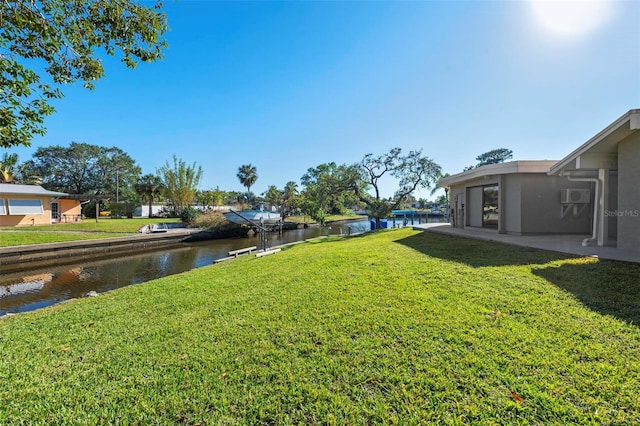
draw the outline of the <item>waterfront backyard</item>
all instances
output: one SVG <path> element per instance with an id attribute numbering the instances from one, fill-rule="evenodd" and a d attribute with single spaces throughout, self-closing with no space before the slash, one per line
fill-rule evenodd
<path id="1" fill-rule="evenodd" d="M 347 238 L 332 237 L 294 246 L 266 258 L 245 257 L 54 307 L 0 319 L 0 424 L 330 424 L 526 424 L 634 424 L 640 422 L 640 278 L 640 264 L 572 257 L 562 254 L 401 228 Z"/>

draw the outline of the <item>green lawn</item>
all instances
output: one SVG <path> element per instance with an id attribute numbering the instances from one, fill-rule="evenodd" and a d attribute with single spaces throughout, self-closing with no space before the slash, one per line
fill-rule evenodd
<path id="1" fill-rule="evenodd" d="M 87 219 L 78 223 L 62 223 L 50 225 L 15 227 L 0 227 L 0 247 L 57 242 L 105 238 L 117 236 L 130 235 L 136 233 L 140 227 L 150 223 L 171 223 L 181 221 L 176 218 L 165 219 L 161 218 L 112 219 L 108 218 L 102 218 L 97 222 L 93 219 Z"/>
<path id="2" fill-rule="evenodd" d="M 188 424 L 506 424 L 640 424 L 640 265 L 587 258 L 573 258 L 555 253 L 402 229 L 342 239 L 329 238 L 295 246 L 264 258 L 247 257 L 34 312 L 0 319 L 0 424 Z"/>

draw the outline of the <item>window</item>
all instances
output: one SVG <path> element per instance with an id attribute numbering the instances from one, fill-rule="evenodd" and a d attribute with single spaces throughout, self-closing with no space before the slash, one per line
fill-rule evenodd
<path id="1" fill-rule="evenodd" d="M 482 226 L 489 228 L 498 228 L 498 197 L 499 189 L 498 185 L 492 185 L 483 187 L 483 213 Z"/>
<path id="2" fill-rule="evenodd" d="M 41 199 L 8 199 L 9 215 L 41 215 L 44 213 Z"/>
<path id="3" fill-rule="evenodd" d="M 4 199 L 2 198 L 0 198 L 0 215 L 5 215 L 7 214 Z"/>
<path id="4" fill-rule="evenodd" d="M 57 221 L 61 220 L 60 219 L 60 214 L 59 203 L 57 202 L 52 202 L 51 205 L 51 216 L 52 220 Z"/>

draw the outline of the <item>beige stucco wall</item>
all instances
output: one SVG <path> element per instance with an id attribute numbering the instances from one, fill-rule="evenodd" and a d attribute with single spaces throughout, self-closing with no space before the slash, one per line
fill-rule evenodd
<path id="1" fill-rule="evenodd" d="M 573 208 L 563 219 L 561 212 L 561 190 L 568 188 L 591 188 L 591 195 L 593 199 L 594 191 L 589 182 L 572 182 L 563 177 L 551 176 L 544 174 L 524 174 L 520 176 L 521 182 L 522 220 L 521 233 L 526 234 L 546 233 L 591 234 L 591 218 L 593 210 L 593 204 L 591 203 L 584 207 L 578 216 L 573 216 Z M 582 205 L 577 205 L 579 210 Z"/>
<path id="2" fill-rule="evenodd" d="M 76 200 L 64 199 L 59 199 L 58 202 L 60 207 L 61 221 L 73 221 L 81 217 L 81 207 L 80 202 Z M 64 214 L 67 217 L 63 217 Z"/>
<path id="3" fill-rule="evenodd" d="M 0 226 L 21 226 L 44 225 L 51 224 L 51 203 L 52 197 L 48 196 L 22 195 L 4 194 L 0 194 L 0 198 L 4 200 L 6 212 L 9 213 L 7 202 L 8 198 L 15 199 L 38 199 L 42 201 L 43 210 L 43 214 L 35 215 L 0 215 Z M 65 214 L 72 217 L 81 215 L 81 207 L 79 201 L 75 200 L 59 199 L 57 201 L 60 207 L 60 215 Z"/>
<path id="4" fill-rule="evenodd" d="M 640 251 L 640 133 L 636 132 L 618 144 L 618 202 L 617 209 L 615 210 L 617 218 L 617 248 L 626 250 Z"/>
<path id="5" fill-rule="evenodd" d="M 25 226 L 49 224 L 51 223 L 51 212 L 50 207 L 51 197 L 49 196 L 44 197 L 40 196 L 28 196 L 8 194 L 0 194 L 0 198 L 4 200 L 7 211 L 7 215 L 0 215 L 0 226 Z M 14 199 L 40 199 L 42 202 L 43 210 L 43 214 L 37 215 L 9 215 L 7 201 L 9 198 Z"/>

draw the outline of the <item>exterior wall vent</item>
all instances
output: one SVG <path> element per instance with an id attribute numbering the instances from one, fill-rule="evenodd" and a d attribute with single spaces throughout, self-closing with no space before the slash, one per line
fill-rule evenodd
<path id="1" fill-rule="evenodd" d="M 561 189 L 561 204 L 586 204 L 590 203 L 590 189 L 575 189 L 570 188 L 566 189 Z"/>

